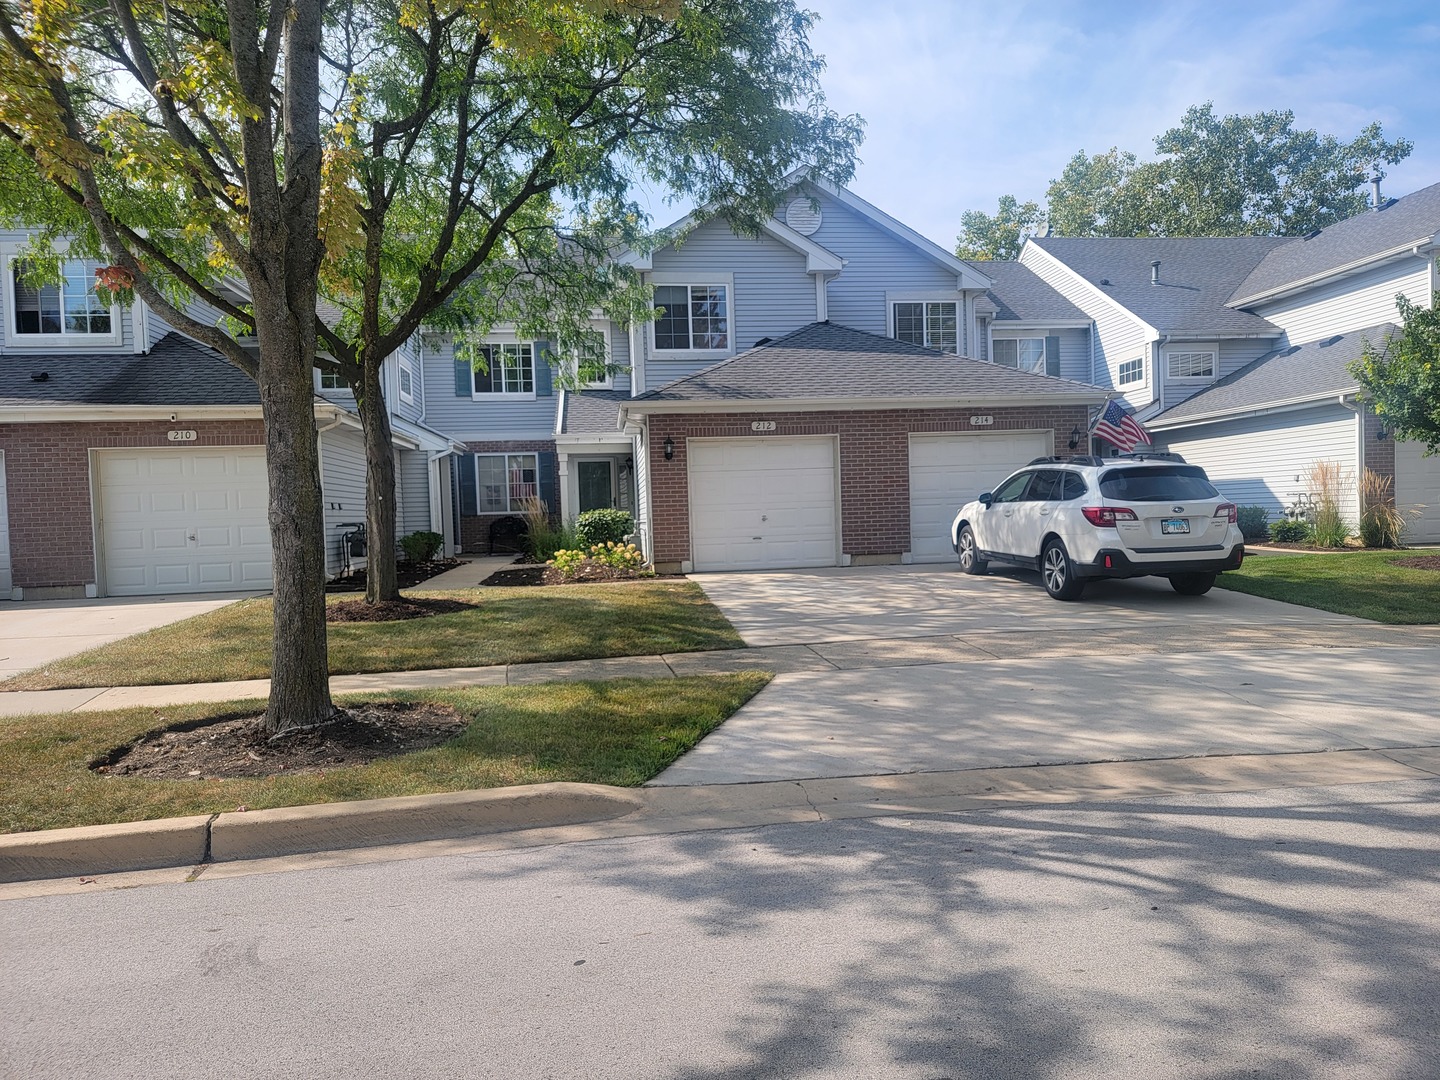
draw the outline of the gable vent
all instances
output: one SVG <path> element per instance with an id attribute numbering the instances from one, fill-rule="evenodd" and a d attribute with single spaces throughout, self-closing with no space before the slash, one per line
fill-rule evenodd
<path id="1" fill-rule="evenodd" d="M 789 203 L 785 212 L 785 220 L 787 225 L 798 233 L 808 236 L 814 234 L 821 227 L 822 219 L 820 210 L 806 197 L 798 197 Z"/>

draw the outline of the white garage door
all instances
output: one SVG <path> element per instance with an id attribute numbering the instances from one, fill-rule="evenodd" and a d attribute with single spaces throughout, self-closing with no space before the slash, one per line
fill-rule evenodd
<path id="1" fill-rule="evenodd" d="M 950 539 L 950 527 L 958 509 L 984 491 L 991 490 L 1001 479 L 1035 458 L 1053 453 L 1053 438 L 1049 432 L 1028 432 L 1024 433 L 911 435 L 909 452 L 911 539 L 912 559 L 917 562 L 946 561 L 955 558 Z"/>
<path id="2" fill-rule="evenodd" d="M 8 511 L 5 466 L 5 454 L 0 450 L 0 601 L 9 600 L 12 586 L 12 579 L 8 527 Z"/>
<path id="3" fill-rule="evenodd" d="M 105 452 L 98 454 L 105 589 L 108 595 L 145 595 L 165 593 L 266 590 L 271 587 L 271 550 L 267 516 L 267 480 L 263 447 Z"/>
<path id="4" fill-rule="evenodd" d="M 789 439 L 765 438 L 727 440 L 688 440 L 692 560 L 695 570 L 741 570 L 833 566 L 839 561 L 835 440 L 827 437 Z"/>
<path id="5" fill-rule="evenodd" d="M 1419 516 L 1408 517 L 1409 523 L 1405 536 L 1406 541 L 1414 543 L 1440 543 L 1440 455 L 1425 458 L 1423 444 L 1410 442 L 1396 443 L 1395 488 L 1397 505 L 1403 509 L 1419 508 Z"/>

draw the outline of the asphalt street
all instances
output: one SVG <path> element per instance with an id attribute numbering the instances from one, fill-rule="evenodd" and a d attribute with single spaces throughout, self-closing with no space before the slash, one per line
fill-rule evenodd
<path id="1" fill-rule="evenodd" d="M 772 826 L 200 880 L 193 883 L 17 900 L 0 905 L 0 1069 L 6 1077 L 450 1077 L 719 1078 L 723 1077 L 1086 1078 L 1418 1078 L 1440 1074 L 1440 780 Z"/>

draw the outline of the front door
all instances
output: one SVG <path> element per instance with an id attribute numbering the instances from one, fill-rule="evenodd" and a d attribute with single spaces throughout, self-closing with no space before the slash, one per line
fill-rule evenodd
<path id="1" fill-rule="evenodd" d="M 576 462 L 579 512 L 595 509 L 609 509 L 615 506 L 614 459 L 589 459 Z"/>

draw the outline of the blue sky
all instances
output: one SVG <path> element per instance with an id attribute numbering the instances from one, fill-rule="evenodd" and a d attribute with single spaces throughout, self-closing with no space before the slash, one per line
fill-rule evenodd
<path id="1" fill-rule="evenodd" d="M 1187 106 L 1212 100 L 1221 114 L 1291 108 L 1298 126 L 1349 139 L 1372 120 L 1417 144 L 1410 158 L 1390 170 L 1384 193 L 1397 196 L 1440 180 L 1440 4 L 1420 2 L 1274 2 L 1026 3 L 962 0 L 800 0 L 821 17 L 810 39 L 829 64 L 823 81 L 831 108 L 864 116 L 868 128 L 852 190 L 947 248 L 953 246 L 964 209 L 992 210 L 1002 193 L 1043 201 L 1045 188 L 1077 150 L 1096 153 L 1117 146 L 1150 158 L 1154 136 L 1177 123 Z M 656 223 L 667 223 L 686 209 L 651 203 Z"/>

